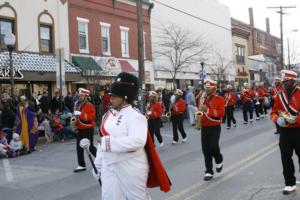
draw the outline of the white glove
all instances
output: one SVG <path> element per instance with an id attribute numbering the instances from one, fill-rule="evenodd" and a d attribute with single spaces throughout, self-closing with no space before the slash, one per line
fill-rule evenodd
<path id="1" fill-rule="evenodd" d="M 279 117 L 276 122 L 278 126 L 282 127 L 286 127 L 287 126 L 287 122 L 286 121 L 283 117 Z"/>
<path id="2" fill-rule="evenodd" d="M 151 115 L 151 113 L 153 112 L 149 111 L 148 110 L 147 115 Z"/>
<path id="3" fill-rule="evenodd" d="M 92 173 L 93 176 L 97 181 L 100 180 L 100 175 L 99 170 L 98 170 L 97 174 L 93 168 Z"/>
<path id="4" fill-rule="evenodd" d="M 74 115 L 76 116 L 80 116 L 81 112 L 79 111 L 74 111 Z"/>

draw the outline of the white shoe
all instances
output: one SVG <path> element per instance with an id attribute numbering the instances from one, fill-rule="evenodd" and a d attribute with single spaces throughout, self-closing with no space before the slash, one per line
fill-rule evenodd
<path id="1" fill-rule="evenodd" d="M 208 181 L 212 179 L 213 177 L 213 175 L 209 173 L 205 173 L 204 180 L 204 181 Z"/>
<path id="2" fill-rule="evenodd" d="M 227 127 L 227 129 L 230 129 L 232 127 Z"/>
<path id="3" fill-rule="evenodd" d="M 159 144 L 161 145 L 159 145 L 161 149 L 164 145 L 163 141 L 162 143 Z"/>
<path id="4" fill-rule="evenodd" d="M 262 119 L 264 119 L 264 116 L 262 115 L 259 117 Z"/>
<path id="5" fill-rule="evenodd" d="M 182 142 L 185 143 L 187 140 L 187 136 L 184 138 L 182 138 Z"/>
<path id="6" fill-rule="evenodd" d="M 265 114 L 264 117 L 267 118 L 268 116 L 268 114 Z"/>
<path id="7" fill-rule="evenodd" d="M 236 127 L 238 125 L 234 124 L 233 123 L 233 127 Z"/>
<path id="8" fill-rule="evenodd" d="M 296 189 L 296 185 L 292 186 L 286 186 L 283 190 L 283 194 L 286 195 L 287 195 L 295 191 Z"/>
<path id="9" fill-rule="evenodd" d="M 178 142 L 173 140 L 172 143 L 173 145 L 178 143 Z"/>
<path id="10" fill-rule="evenodd" d="M 245 120 L 243 124 L 248 124 L 248 121 L 247 123 Z"/>
<path id="11" fill-rule="evenodd" d="M 85 171 L 86 169 L 86 167 L 79 166 L 73 170 L 74 173 L 81 172 L 81 171 Z"/>
<path id="12" fill-rule="evenodd" d="M 257 117 L 256 120 L 260 120 L 260 117 Z"/>
<path id="13" fill-rule="evenodd" d="M 219 163 L 221 164 L 217 164 L 216 166 L 216 170 L 219 174 L 222 170 L 223 168 L 223 163 Z"/>
<path id="14" fill-rule="evenodd" d="M 253 121 L 253 119 L 250 119 L 250 123 L 254 122 Z"/>

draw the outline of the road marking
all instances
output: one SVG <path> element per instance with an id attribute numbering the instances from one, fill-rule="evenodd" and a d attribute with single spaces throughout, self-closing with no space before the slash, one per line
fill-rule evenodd
<path id="1" fill-rule="evenodd" d="M 2 160 L 3 164 L 5 173 L 6 179 L 8 182 L 13 182 L 14 178 L 11 168 L 10 164 L 8 159 L 4 159 Z"/>
<path id="2" fill-rule="evenodd" d="M 242 166 L 248 166 L 250 162 L 251 164 L 255 158 L 256 159 L 257 159 L 263 156 L 264 156 L 264 154 L 270 152 L 268 151 L 273 151 L 277 150 L 278 142 L 275 142 L 257 151 L 245 158 L 235 163 L 224 170 L 222 174 L 226 176 L 228 176 L 224 174 L 229 174 L 229 175 L 233 172 L 230 171 L 236 171 L 236 169 L 241 168 L 245 168 Z M 184 189 L 174 194 L 166 199 L 166 200 L 170 200 L 183 199 L 183 196 L 195 190 L 200 190 L 202 186 L 208 184 L 202 180 L 195 183 L 191 186 Z M 220 181 L 224 179 L 223 177 Z M 235 174 L 234 172 L 233 176 Z"/>
<path id="3" fill-rule="evenodd" d="M 237 174 L 253 165 L 262 160 L 266 157 L 273 153 L 277 150 L 277 148 L 273 148 L 266 152 L 262 155 L 251 161 L 245 165 L 227 174 L 217 181 L 212 183 L 208 185 L 202 189 L 198 190 L 197 192 L 190 196 L 184 199 L 185 200 L 189 200 L 196 199 L 202 192 L 210 189 L 219 185 L 224 182 L 228 180 Z M 198 199 L 200 198 L 197 198 Z"/>

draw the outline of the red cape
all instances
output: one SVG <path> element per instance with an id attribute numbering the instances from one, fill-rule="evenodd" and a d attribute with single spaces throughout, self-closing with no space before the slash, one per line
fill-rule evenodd
<path id="1" fill-rule="evenodd" d="M 154 144 L 151 137 L 149 133 L 147 135 L 147 141 L 145 146 L 145 150 L 148 158 L 149 166 L 149 171 L 147 183 L 147 187 L 149 188 L 160 187 L 160 190 L 166 192 L 170 191 L 171 187 L 171 183 L 167 174 L 163 166 L 159 156 L 154 146 Z"/>

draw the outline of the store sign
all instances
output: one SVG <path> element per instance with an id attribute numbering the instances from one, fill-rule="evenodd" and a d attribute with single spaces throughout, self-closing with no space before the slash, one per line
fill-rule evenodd
<path id="1" fill-rule="evenodd" d="M 8 68 L 2 69 L 4 68 L 0 69 L 0 79 L 10 79 L 10 69 Z M 24 76 L 20 69 L 13 69 L 13 75 L 14 79 L 18 79 L 19 80 L 24 78 Z"/>

